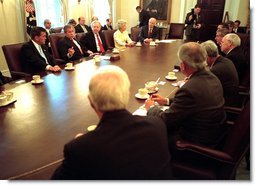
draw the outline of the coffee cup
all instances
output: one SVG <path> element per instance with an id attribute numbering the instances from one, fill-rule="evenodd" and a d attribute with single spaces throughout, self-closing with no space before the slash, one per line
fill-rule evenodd
<path id="1" fill-rule="evenodd" d="M 148 91 L 146 88 L 141 88 L 139 89 L 138 90 L 139 96 L 143 97 L 147 95 Z"/>
<path id="2" fill-rule="evenodd" d="M 100 56 L 98 55 L 94 56 L 95 63 L 96 62 L 100 62 L 101 60 Z"/>
<path id="3" fill-rule="evenodd" d="M 13 97 L 13 92 L 5 91 L 4 93 L 5 97 L 6 95 L 7 101 L 11 101 Z"/>
<path id="4" fill-rule="evenodd" d="M 158 84 L 154 81 L 149 81 L 151 82 L 147 82 L 145 85 L 145 88 L 149 91 L 154 91 L 156 89 L 157 85 Z"/>
<path id="5" fill-rule="evenodd" d="M 3 104 L 7 103 L 7 96 L 3 94 L 1 94 L 0 97 L 0 105 L 5 105 Z"/>
<path id="6" fill-rule="evenodd" d="M 32 77 L 35 83 L 39 83 L 41 79 L 40 80 L 40 75 L 33 75 Z"/>
<path id="7" fill-rule="evenodd" d="M 155 43 L 159 43 L 160 42 L 158 38 L 157 40 L 156 38 Z"/>
<path id="8" fill-rule="evenodd" d="M 151 40 L 150 45 L 156 45 L 156 44 L 153 40 L 152 42 Z"/>
<path id="9" fill-rule="evenodd" d="M 168 76 L 171 77 L 175 77 L 175 72 L 168 72 Z"/>
<path id="10" fill-rule="evenodd" d="M 141 42 L 137 42 L 136 44 L 137 46 L 141 46 Z"/>
<path id="11" fill-rule="evenodd" d="M 66 67 L 68 68 L 72 68 L 73 66 L 73 64 L 71 63 L 66 63 Z"/>
<path id="12" fill-rule="evenodd" d="M 116 48 L 114 48 L 112 52 L 115 54 L 118 54 L 119 52 L 120 51 Z"/>

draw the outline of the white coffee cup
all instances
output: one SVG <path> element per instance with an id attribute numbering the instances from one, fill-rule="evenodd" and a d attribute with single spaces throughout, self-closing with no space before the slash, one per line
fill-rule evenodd
<path id="1" fill-rule="evenodd" d="M 150 82 L 145 83 L 145 88 L 149 91 L 154 91 L 156 89 L 157 85 L 158 84 L 154 81 L 150 81 Z"/>
<path id="2" fill-rule="evenodd" d="M 32 77 L 35 83 L 36 83 L 40 82 L 41 78 L 40 80 L 40 75 L 33 75 Z"/>
<path id="3" fill-rule="evenodd" d="M 159 43 L 160 42 L 158 38 L 157 40 L 156 38 L 155 43 Z"/>
<path id="4" fill-rule="evenodd" d="M 147 95 L 148 91 L 146 88 L 141 88 L 139 89 L 138 90 L 139 96 L 143 97 Z"/>
<path id="5" fill-rule="evenodd" d="M 141 42 L 137 42 L 136 44 L 137 46 L 141 46 Z"/>
<path id="6" fill-rule="evenodd" d="M 3 104 L 7 103 L 7 96 L 3 94 L 1 94 L 0 97 L 0 105 L 5 105 Z"/>
<path id="7" fill-rule="evenodd" d="M 168 76 L 171 77 L 175 77 L 175 72 L 168 72 Z"/>
<path id="8" fill-rule="evenodd" d="M 152 42 L 151 40 L 150 45 L 156 45 L 156 44 L 153 40 Z"/>
<path id="9" fill-rule="evenodd" d="M 101 60 L 100 56 L 98 55 L 94 56 L 95 63 L 96 62 L 100 62 Z"/>
<path id="10" fill-rule="evenodd" d="M 66 63 L 66 67 L 68 68 L 72 68 L 73 67 L 73 63 Z"/>

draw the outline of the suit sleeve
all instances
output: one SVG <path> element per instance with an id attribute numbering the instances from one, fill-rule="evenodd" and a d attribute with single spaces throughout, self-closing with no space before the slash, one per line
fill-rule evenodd
<path id="1" fill-rule="evenodd" d="M 59 40 L 58 44 L 56 45 L 58 45 L 58 49 L 60 56 L 63 60 L 68 61 L 69 59 L 67 56 L 68 51 L 69 47 L 64 41 L 65 40 Z"/>
<path id="2" fill-rule="evenodd" d="M 196 105 L 193 97 L 188 91 L 189 90 L 181 89 L 176 93 L 176 94 L 172 104 L 171 104 L 170 108 L 165 111 L 160 110 L 157 106 L 154 107 L 148 110 L 147 115 L 152 115 L 157 116 L 163 119 L 166 124 L 168 129 L 170 129 L 176 126 L 184 120 L 191 116 L 194 113 Z"/>
<path id="3" fill-rule="evenodd" d="M 144 41 L 146 37 L 146 35 L 144 33 L 144 27 L 142 27 L 139 33 L 138 37 L 140 42 L 144 42 Z"/>

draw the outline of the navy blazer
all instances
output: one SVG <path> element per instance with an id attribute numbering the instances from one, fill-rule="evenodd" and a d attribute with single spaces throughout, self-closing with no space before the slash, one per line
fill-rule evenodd
<path id="1" fill-rule="evenodd" d="M 143 40 L 149 37 L 148 36 L 149 26 L 147 25 L 145 26 L 143 26 L 140 31 L 139 34 L 138 39 L 139 37 L 139 41 L 141 42 L 145 41 Z M 159 39 L 159 28 L 155 26 L 154 25 L 150 38 L 154 39 L 152 40 Z"/>
<path id="2" fill-rule="evenodd" d="M 161 110 L 156 106 L 148 110 L 148 115 L 154 115 L 159 117 L 163 119 L 168 129 L 169 137 L 173 136 L 172 132 L 175 131 L 175 134 L 184 139 L 195 143 L 202 144 L 208 146 L 214 147 L 218 145 L 221 141 L 224 136 L 226 130 L 225 125 L 225 121 L 226 117 L 225 112 L 223 107 L 224 105 L 223 91 L 221 83 L 217 77 L 209 71 L 203 70 L 197 72 L 193 74 L 187 82 L 177 91 L 173 100 L 169 108 L 165 111 Z M 176 139 L 171 137 L 170 142 L 172 142 L 171 139 Z"/>
<path id="3" fill-rule="evenodd" d="M 30 39 L 30 41 L 24 44 L 21 49 L 20 56 L 22 64 L 22 67 L 24 71 L 31 74 L 36 73 L 42 71 L 44 71 L 47 65 L 46 60 L 41 56 L 39 52 L 36 48 L 32 41 Z M 43 51 L 47 59 L 47 63 L 48 61 L 49 65 L 54 66 L 56 65 L 56 63 L 53 57 L 49 54 L 48 49 L 45 45 L 41 45 Z"/>
<path id="4" fill-rule="evenodd" d="M 58 43 L 58 50 L 61 58 L 66 61 L 70 61 L 77 60 L 84 57 L 89 56 L 88 52 L 87 54 L 87 49 L 84 47 L 76 40 L 79 44 L 80 45 L 83 52 L 83 55 L 81 52 L 74 42 L 69 39 L 69 38 L 65 36 L 65 37 L 59 40 Z M 70 58 L 67 57 L 69 47 L 70 48 L 73 47 L 75 51 L 72 57 Z"/>
<path id="5" fill-rule="evenodd" d="M 94 53 L 100 52 L 98 51 L 97 50 L 97 46 L 96 44 L 94 32 L 90 32 L 86 34 L 83 40 L 80 41 L 83 46 L 86 47 L 86 48 Z M 105 40 L 104 34 L 100 31 L 99 34 L 100 37 L 105 51 L 106 52 L 108 48 Z"/>
<path id="6" fill-rule="evenodd" d="M 145 180 L 154 179 L 171 179 L 170 156 L 167 144 L 167 133 L 165 125 L 162 120 L 156 117 L 150 117 L 134 116 L 126 110 L 119 110 L 111 112 L 105 112 L 96 129 L 77 138 L 66 144 L 64 148 L 64 160 L 62 164 L 55 172 L 51 179 L 89 180 L 132 180 L 141 179 Z"/>

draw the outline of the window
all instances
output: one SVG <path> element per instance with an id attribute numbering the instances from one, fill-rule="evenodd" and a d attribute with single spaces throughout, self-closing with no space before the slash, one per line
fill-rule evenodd
<path id="1" fill-rule="evenodd" d="M 109 1 L 107 0 L 94 0 L 94 15 L 98 17 L 100 22 L 101 22 L 102 26 L 103 25 L 106 23 L 106 19 L 110 17 L 111 13 L 110 10 Z"/>
<path id="2" fill-rule="evenodd" d="M 36 14 L 37 26 L 45 27 L 44 26 L 44 21 L 45 19 L 49 19 L 50 20 L 52 24 L 52 28 L 57 27 L 63 26 L 64 24 L 63 9 L 62 3 L 61 0 L 34 0 Z"/>

